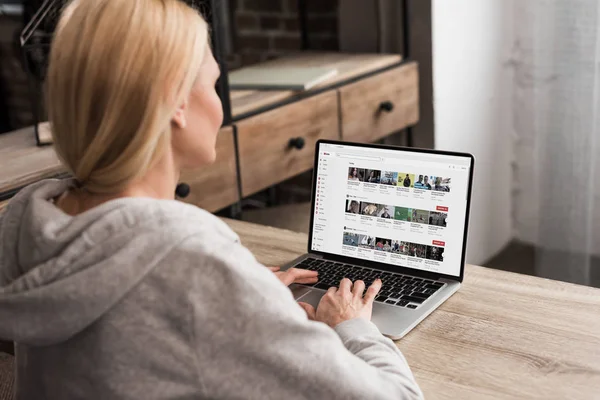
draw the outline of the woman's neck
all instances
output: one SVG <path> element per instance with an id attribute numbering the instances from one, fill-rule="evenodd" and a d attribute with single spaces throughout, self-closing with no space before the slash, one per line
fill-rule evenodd
<path id="1" fill-rule="evenodd" d="M 70 215 L 75 216 L 98 206 L 102 204 L 115 199 L 132 197 L 161 199 L 166 200 L 173 200 L 175 197 L 175 192 L 180 174 L 171 157 L 167 156 L 148 171 L 145 176 L 131 184 L 119 193 L 109 194 L 100 194 L 87 192 L 85 189 L 76 189 L 70 190 L 64 193 L 55 200 L 56 206 L 64 212 Z"/>

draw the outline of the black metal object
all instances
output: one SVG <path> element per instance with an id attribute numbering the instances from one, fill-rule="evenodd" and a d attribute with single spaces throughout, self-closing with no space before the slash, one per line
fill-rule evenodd
<path id="1" fill-rule="evenodd" d="M 191 191 L 191 189 L 189 185 L 185 183 L 181 183 L 177 185 L 175 192 L 176 196 L 180 198 L 184 198 L 188 197 Z"/>
<path id="2" fill-rule="evenodd" d="M 230 210 L 232 218 L 238 219 L 242 219 L 242 185 L 241 170 L 239 152 L 239 143 L 237 126 L 233 124 L 234 146 L 235 155 L 236 163 L 236 178 L 238 193 L 238 202 L 231 206 Z"/>
<path id="3" fill-rule="evenodd" d="M 408 127 L 405 131 L 406 135 L 406 146 L 409 147 L 414 147 L 414 143 L 413 138 L 414 138 L 413 133 L 413 129 L 412 127 Z"/>
<path id="4" fill-rule="evenodd" d="M 379 109 L 380 111 L 390 113 L 388 112 L 392 112 L 394 110 L 394 106 L 393 102 L 389 101 L 385 101 L 380 104 Z"/>
<path id="5" fill-rule="evenodd" d="M 409 59 L 411 55 L 411 29 L 412 7 L 411 0 L 402 0 L 402 15 L 403 19 L 402 23 L 403 27 L 403 56 L 405 59 Z M 408 147 L 413 147 L 413 131 L 412 127 L 408 127 L 405 131 L 406 135 L 406 142 Z"/>
<path id="6" fill-rule="evenodd" d="M 402 20 L 403 32 L 403 58 L 411 58 L 411 25 L 412 9 L 411 0 L 402 0 L 402 14 L 403 22 Z"/>
<path id="7" fill-rule="evenodd" d="M 225 26 L 226 10 L 222 0 L 210 0 L 210 11 L 209 15 L 205 16 L 211 27 L 211 41 L 213 50 L 213 54 L 220 67 L 221 74 L 217 84 L 217 91 L 221 100 L 223 111 L 223 125 L 229 125 L 232 120 L 232 116 L 228 75 L 228 70 L 225 58 L 225 48 L 223 40 L 225 36 Z"/>
<path id="8" fill-rule="evenodd" d="M 308 30 L 308 25 L 307 0 L 298 0 L 298 12 L 299 22 L 301 37 L 301 47 L 303 50 L 307 50 L 310 48 L 310 44 Z M 321 1 L 317 0 L 315 1 Z"/>
<path id="9" fill-rule="evenodd" d="M 304 148 L 306 143 L 304 138 L 300 137 L 296 137 L 298 138 L 292 138 L 289 140 L 288 147 L 291 148 L 295 149 L 300 150 Z"/>

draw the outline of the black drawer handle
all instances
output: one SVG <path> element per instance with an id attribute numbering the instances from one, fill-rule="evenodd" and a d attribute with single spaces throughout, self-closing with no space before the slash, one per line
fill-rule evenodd
<path id="1" fill-rule="evenodd" d="M 185 183 L 181 183 L 177 185 L 175 193 L 177 197 L 181 198 L 185 198 L 190 194 L 191 190 L 190 186 Z"/>
<path id="2" fill-rule="evenodd" d="M 380 110 L 388 113 L 393 111 L 394 107 L 394 104 L 390 101 L 385 101 L 381 103 L 379 107 Z"/>
<path id="3" fill-rule="evenodd" d="M 298 138 L 293 138 L 289 140 L 288 146 L 291 148 L 294 148 L 300 150 L 304 148 L 306 143 L 305 144 L 305 139 L 301 137 L 296 137 Z"/>

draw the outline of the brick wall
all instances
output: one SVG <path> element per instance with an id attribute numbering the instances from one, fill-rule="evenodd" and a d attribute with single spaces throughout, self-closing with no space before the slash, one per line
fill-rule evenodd
<path id="1" fill-rule="evenodd" d="M 233 54 L 228 57 L 228 63 L 230 69 L 259 62 L 289 53 L 300 51 L 302 44 L 298 0 L 234 0 L 231 4 Z M 338 22 L 338 0 L 307 0 L 307 21 L 310 49 L 335 51 L 339 49 L 337 28 Z"/>
<path id="2" fill-rule="evenodd" d="M 298 0 L 230 0 L 231 18 L 231 29 L 233 53 L 228 56 L 228 64 L 230 69 L 263 61 L 286 54 L 300 51 L 302 44 Z M 0 117 L 0 132 L 8 127 L 13 129 L 32 124 L 33 120 L 28 83 L 20 61 L 20 54 L 16 53 L 12 47 L 13 34 L 21 26 L 14 21 L 9 21 L 0 16 L 0 89 L 2 113 Z M 338 4 L 339 0 L 307 0 L 307 16 L 310 50 L 336 51 L 339 49 L 338 36 Z"/>

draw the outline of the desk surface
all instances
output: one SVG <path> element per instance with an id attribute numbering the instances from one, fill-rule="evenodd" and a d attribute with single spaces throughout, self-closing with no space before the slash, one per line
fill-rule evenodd
<path id="1" fill-rule="evenodd" d="M 465 274 L 465 281 L 459 291 L 397 344 L 408 360 L 427 399 L 595 399 L 600 399 L 600 289 L 596 289 L 468 265 Z M 236 221 L 227 220 L 228 225 L 239 234 L 244 245 L 252 251 L 260 262 L 268 266 L 281 265 L 306 252 L 307 235 Z"/>

